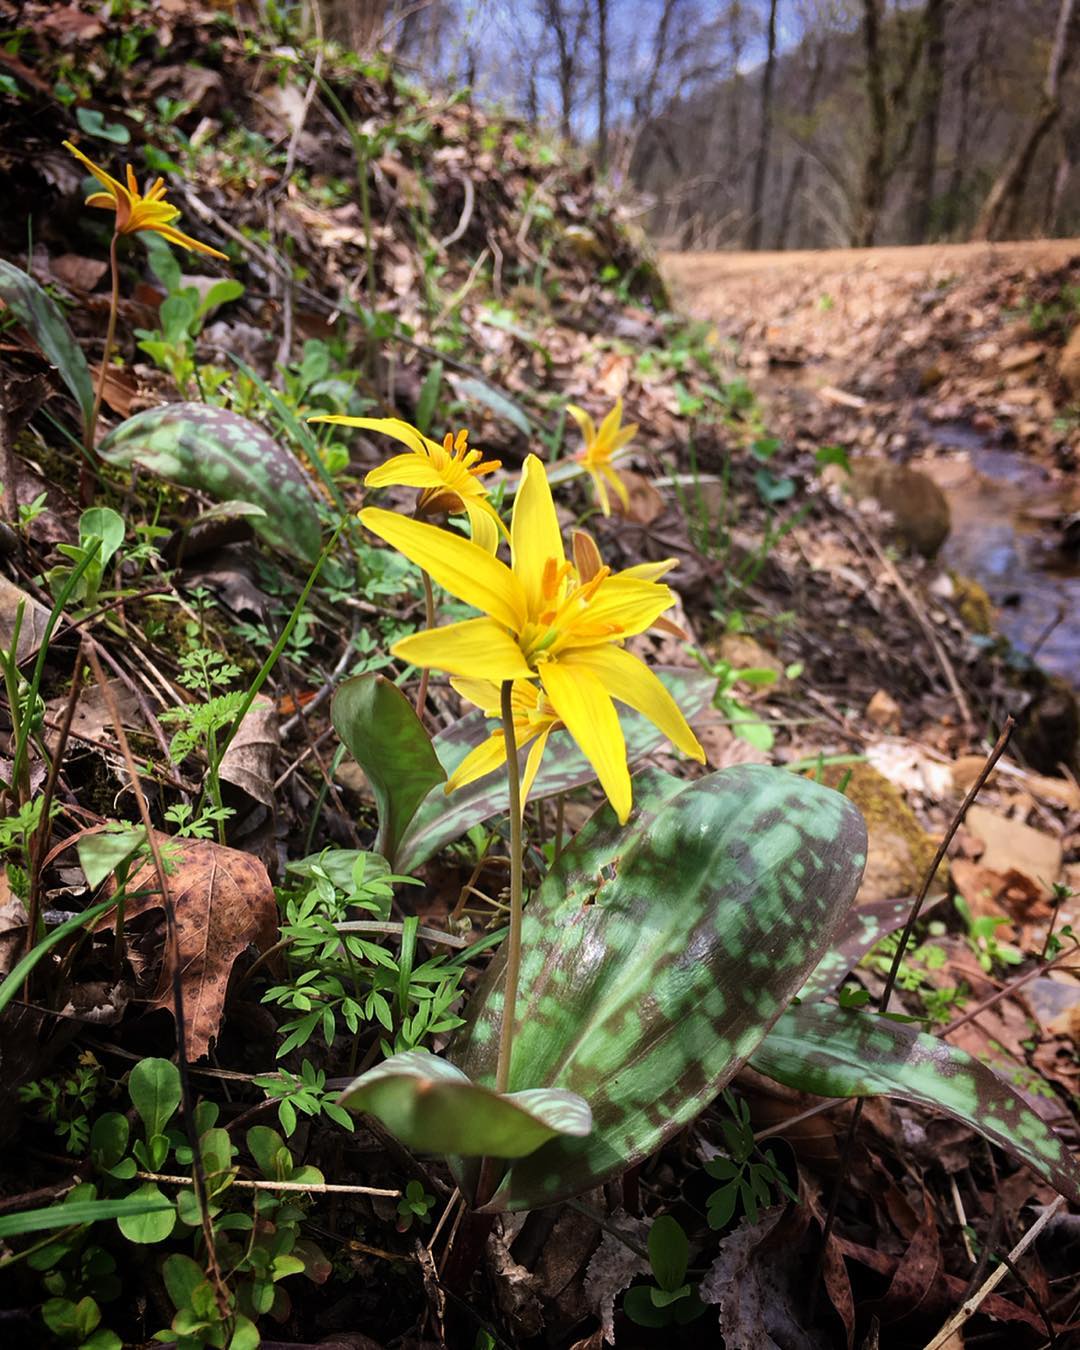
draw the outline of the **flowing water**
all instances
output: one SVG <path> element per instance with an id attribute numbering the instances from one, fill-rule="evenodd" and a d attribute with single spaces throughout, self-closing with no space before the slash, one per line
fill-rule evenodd
<path id="1" fill-rule="evenodd" d="M 932 436 L 941 447 L 966 451 L 971 469 L 954 477 L 934 473 L 949 499 L 952 526 L 940 558 L 947 566 L 983 586 L 997 610 L 997 627 L 1017 649 L 1029 653 L 1037 646 L 1037 662 L 1080 687 L 1080 557 L 1060 549 L 1061 531 L 1057 523 L 1068 511 L 1067 488 L 1021 454 L 988 444 L 977 432 L 967 426 L 933 427 Z"/>

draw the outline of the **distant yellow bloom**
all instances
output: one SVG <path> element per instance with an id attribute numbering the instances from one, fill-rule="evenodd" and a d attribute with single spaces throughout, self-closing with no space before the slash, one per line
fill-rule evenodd
<path id="1" fill-rule="evenodd" d="M 486 615 L 411 635 L 392 646 L 392 654 L 422 668 L 435 668 L 471 682 L 539 681 L 546 704 L 534 702 L 532 710 L 543 724 L 550 716 L 561 722 L 590 762 L 621 823 L 626 820 L 632 803 L 624 737 L 612 699 L 627 704 L 651 720 L 675 745 L 697 760 L 705 759 L 702 749 L 668 691 L 640 660 L 624 649 L 623 641 L 648 629 L 674 601 L 670 589 L 653 578 L 671 564 L 652 564 L 615 574 L 581 554 L 580 565 L 567 561 L 544 465 L 530 454 L 515 501 L 511 529 L 511 567 L 470 541 L 421 522 L 370 507 L 359 516 L 367 527 L 429 573 L 448 592 Z"/>
<path id="2" fill-rule="evenodd" d="M 362 418 L 339 415 L 324 415 L 307 418 L 311 422 L 326 422 L 380 432 L 409 447 L 410 453 L 395 456 L 366 475 L 364 484 L 369 487 L 404 486 L 422 489 L 418 504 L 419 513 L 425 515 L 466 513 L 471 526 L 473 541 L 490 553 L 497 551 L 500 534 L 509 534 L 479 479 L 501 468 L 501 461 L 483 459 L 482 452 L 468 447 L 468 431 L 461 430 L 455 435 L 448 433 L 441 444 L 426 437 L 416 428 L 397 418 Z"/>
<path id="3" fill-rule="evenodd" d="M 638 424 L 622 427 L 622 402 L 621 397 L 603 420 L 598 431 L 590 414 L 576 405 L 568 404 L 566 410 L 576 421 L 585 439 L 585 446 L 575 457 L 586 469 L 592 478 L 603 515 L 609 516 L 611 511 L 607 488 L 609 483 L 625 510 L 629 505 L 629 495 L 624 483 L 612 466 L 614 460 L 636 433 Z"/>
<path id="4" fill-rule="evenodd" d="M 95 193 L 86 199 L 86 205 L 116 211 L 116 233 L 125 234 L 147 231 L 159 234 L 168 241 L 184 248 L 227 260 L 227 255 L 193 238 L 175 227 L 173 223 L 180 217 L 180 210 L 164 200 L 165 182 L 160 177 L 147 188 L 145 194 L 140 194 L 133 169 L 129 164 L 126 171 L 127 186 L 115 179 L 71 143 L 65 140 L 64 145 L 90 172 L 102 185 L 105 191 Z"/>

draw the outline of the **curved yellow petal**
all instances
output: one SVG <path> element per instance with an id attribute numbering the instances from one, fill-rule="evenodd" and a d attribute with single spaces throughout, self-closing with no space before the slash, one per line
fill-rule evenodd
<path id="1" fill-rule="evenodd" d="M 611 641 L 613 637 L 627 637 L 646 631 L 664 611 L 671 607 L 674 598 L 668 587 L 620 573 L 603 579 L 590 601 L 584 621 L 590 631 L 595 630 L 597 641 Z M 576 635 L 572 645 L 579 645 Z M 587 645 L 593 645 L 591 637 Z"/>
<path id="2" fill-rule="evenodd" d="M 499 716 L 501 704 L 500 686 L 492 681 L 465 677 L 453 677 L 450 682 L 452 687 L 465 699 L 481 710 L 488 716 Z"/>
<path id="3" fill-rule="evenodd" d="M 524 590 L 529 614 L 535 617 L 550 606 L 559 597 L 545 594 L 545 577 L 550 576 L 549 559 L 560 565 L 565 561 L 564 546 L 544 465 L 536 456 L 530 454 L 525 461 L 521 485 L 514 501 L 511 529 L 512 570 Z"/>
<path id="4" fill-rule="evenodd" d="M 447 780 L 444 791 L 448 794 L 496 770 L 506 763 L 505 740 L 501 728 L 471 751 Z"/>
<path id="5" fill-rule="evenodd" d="M 471 526 L 472 542 L 491 555 L 497 554 L 500 539 L 500 522 L 493 508 L 485 501 L 464 498 L 465 510 Z"/>
<path id="6" fill-rule="evenodd" d="M 360 520 L 370 530 L 430 574 L 436 583 L 458 599 L 483 611 L 512 631 L 518 632 L 524 624 L 526 614 L 525 597 L 520 583 L 508 567 L 480 546 L 448 531 L 377 508 L 367 508 L 360 512 Z M 486 675 L 480 670 L 461 670 L 453 673 Z"/>
<path id="7" fill-rule="evenodd" d="M 150 227 L 153 232 L 159 234 L 168 241 L 173 243 L 190 251 L 194 251 L 228 261 L 228 255 L 199 241 L 168 224 L 160 224 Z"/>
<path id="8" fill-rule="evenodd" d="M 310 422 L 322 422 L 349 426 L 384 434 L 405 445 L 418 454 L 429 453 L 432 449 L 441 450 L 440 446 L 424 437 L 418 430 L 403 420 L 396 418 L 369 418 L 341 415 L 324 415 L 309 416 L 306 420 Z"/>
<path id="9" fill-rule="evenodd" d="M 117 203 L 115 198 L 110 192 L 96 192 L 87 197 L 84 204 L 90 207 L 116 211 Z"/>
<path id="10" fill-rule="evenodd" d="M 379 488 L 393 485 L 421 488 L 439 487 L 444 485 L 444 478 L 432 461 L 425 456 L 414 453 L 408 453 L 393 456 L 383 464 L 369 471 L 363 480 L 366 487 Z"/>
<path id="11" fill-rule="evenodd" d="M 633 438 L 639 429 L 639 424 L 631 424 L 625 428 L 621 429 L 613 439 L 611 447 L 611 453 L 612 457 L 625 447 Z"/>
<path id="12" fill-rule="evenodd" d="M 557 659 L 540 666 L 540 677 L 545 691 L 557 714 L 592 766 L 621 824 L 625 823 L 631 809 L 632 797 L 623 735 L 614 706 L 600 679 L 591 671 L 580 666 L 570 668 Z"/>
<path id="13" fill-rule="evenodd" d="M 609 481 L 624 509 L 629 510 L 629 493 L 625 484 L 616 471 L 608 465 L 604 465 L 602 470 L 603 476 Z"/>
<path id="14" fill-rule="evenodd" d="M 521 804 L 523 812 L 540 766 L 550 733 L 554 726 L 550 724 L 543 728 L 531 746 L 521 781 Z"/>
<path id="15" fill-rule="evenodd" d="M 621 424 L 623 407 L 621 397 L 616 400 L 614 406 L 603 419 L 598 430 L 597 438 L 610 446 L 610 442 L 616 435 Z"/>
<path id="16" fill-rule="evenodd" d="M 618 575 L 621 578 L 637 578 L 648 581 L 657 581 L 678 565 L 678 560 L 674 558 L 669 558 L 661 561 L 640 563 L 620 571 Z"/>
<path id="17" fill-rule="evenodd" d="M 95 163 L 83 152 L 71 142 L 65 140 L 62 145 L 72 153 L 107 190 L 111 197 L 128 196 L 127 189 L 116 179 Z"/>
<path id="18" fill-rule="evenodd" d="M 602 475 L 593 468 L 588 468 L 603 516 L 608 517 L 612 514 L 607 490 Z"/>
<path id="19" fill-rule="evenodd" d="M 581 431 L 587 446 L 591 445 L 596 439 L 597 434 L 595 424 L 590 414 L 580 407 L 573 404 L 566 404 L 566 411 L 575 421 Z"/>
<path id="20" fill-rule="evenodd" d="M 434 629 L 418 632 L 396 642 L 390 652 L 397 658 L 422 668 L 438 669 L 453 675 L 496 681 L 534 677 L 514 639 L 492 619 L 476 618 Z"/>
<path id="21" fill-rule="evenodd" d="M 653 722 L 673 744 L 693 759 L 704 763 L 704 751 L 672 696 L 652 671 L 639 659 L 619 646 L 606 646 L 567 651 L 560 654 L 559 662 L 574 671 L 589 671 L 597 677 L 611 696 L 632 708 Z"/>

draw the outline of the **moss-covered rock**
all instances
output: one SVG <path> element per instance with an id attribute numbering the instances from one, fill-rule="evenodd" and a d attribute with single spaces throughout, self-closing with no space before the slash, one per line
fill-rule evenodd
<path id="1" fill-rule="evenodd" d="M 988 636 L 993 633 L 995 616 L 994 607 L 986 590 L 976 581 L 956 573 L 950 573 L 953 584 L 957 609 L 960 617 L 968 629 L 977 634 Z"/>
<path id="2" fill-rule="evenodd" d="M 893 516 L 893 530 L 896 540 L 914 552 L 928 558 L 934 557 L 948 536 L 950 525 L 950 514 L 948 502 L 941 488 L 926 475 L 916 470 L 880 458 L 856 457 L 851 464 L 850 488 L 856 500 L 872 498 Z"/>

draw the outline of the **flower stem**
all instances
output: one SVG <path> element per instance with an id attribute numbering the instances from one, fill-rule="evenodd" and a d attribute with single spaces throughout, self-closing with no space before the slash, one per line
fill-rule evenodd
<path id="1" fill-rule="evenodd" d="M 501 708 L 509 791 L 510 837 L 510 884 L 511 902 L 510 929 L 508 939 L 505 987 L 495 1087 L 496 1092 L 503 1093 L 508 1088 L 516 1004 L 521 960 L 523 855 L 521 793 L 516 739 L 512 713 L 512 681 L 503 681 L 501 688 Z"/>
<path id="2" fill-rule="evenodd" d="M 97 424 L 104 395 L 108 367 L 114 341 L 118 310 L 119 294 L 119 279 L 117 255 L 118 232 L 114 232 L 110 247 L 110 263 L 112 287 L 110 309 L 104 348 L 92 413 L 86 432 L 85 447 L 92 456 L 94 450 Z"/>
<path id="3" fill-rule="evenodd" d="M 430 576 L 426 570 L 421 567 L 421 576 L 424 589 L 425 611 L 425 625 L 427 630 L 433 629 L 435 625 L 435 607 L 433 590 Z M 420 683 L 416 703 L 416 711 L 419 718 L 423 719 L 429 683 L 429 669 L 425 667 L 421 672 Z"/>

